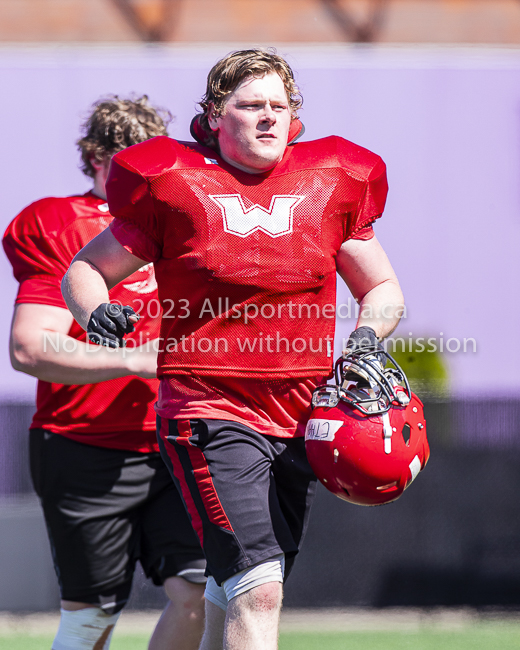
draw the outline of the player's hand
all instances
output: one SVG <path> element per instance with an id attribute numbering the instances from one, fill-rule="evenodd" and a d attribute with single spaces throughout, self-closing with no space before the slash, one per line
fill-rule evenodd
<path id="1" fill-rule="evenodd" d="M 122 306 L 118 304 L 110 303 L 102 303 L 91 314 L 87 327 L 87 334 L 90 341 L 99 345 L 112 348 L 124 347 L 124 335 L 135 330 L 134 325 L 139 319 L 139 317 L 130 306 Z"/>
<path id="2" fill-rule="evenodd" d="M 375 349 L 379 346 L 379 342 L 375 332 L 371 327 L 363 326 L 354 330 L 351 334 L 347 342 L 347 346 L 343 354 L 345 355 L 366 347 Z"/>
<path id="3" fill-rule="evenodd" d="M 347 347 L 343 352 L 343 356 L 347 355 L 362 349 L 365 351 L 371 349 L 375 352 L 381 348 L 379 341 L 375 332 L 370 326 L 363 326 L 356 329 L 351 333 L 347 343 Z M 383 355 L 376 354 L 375 356 L 380 363 L 384 366 L 385 360 Z"/>

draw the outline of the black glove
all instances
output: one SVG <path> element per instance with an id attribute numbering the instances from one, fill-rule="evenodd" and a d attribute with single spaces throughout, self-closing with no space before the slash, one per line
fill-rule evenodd
<path id="1" fill-rule="evenodd" d="M 89 340 L 99 345 L 113 348 L 124 347 L 125 343 L 123 339 L 124 335 L 135 330 L 133 323 L 128 318 L 133 315 L 138 321 L 139 317 L 130 306 L 122 306 L 118 304 L 110 303 L 102 303 L 91 314 L 87 327 L 87 332 Z"/>
<path id="2" fill-rule="evenodd" d="M 347 343 L 347 351 L 350 353 L 357 351 L 361 348 L 371 348 L 375 350 L 379 347 L 379 342 L 375 332 L 371 327 L 363 326 L 356 329 L 351 333 Z"/>
<path id="3" fill-rule="evenodd" d="M 361 349 L 373 349 L 374 351 L 381 350 L 382 348 L 374 330 L 368 326 L 363 326 L 356 329 L 351 333 L 347 343 L 347 348 L 344 353 L 343 356 Z M 376 354 L 374 355 L 384 368 L 386 363 L 385 354 Z"/>

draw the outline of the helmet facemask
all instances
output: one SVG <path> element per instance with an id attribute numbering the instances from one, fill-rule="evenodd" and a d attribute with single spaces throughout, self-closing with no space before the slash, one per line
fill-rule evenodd
<path id="1" fill-rule="evenodd" d="M 336 406 L 341 399 L 365 415 L 373 415 L 387 413 L 393 404 L 404 406 L 410 402 L 412 393 L 405 374 L 393 358 L 380 347 L 376 352 L 373 347 L 366 346 L 341 357 L 336 361 L 335 368 L 336 385 L 327 385 L 318 387 L 313 394 L 312 406 Z"/>

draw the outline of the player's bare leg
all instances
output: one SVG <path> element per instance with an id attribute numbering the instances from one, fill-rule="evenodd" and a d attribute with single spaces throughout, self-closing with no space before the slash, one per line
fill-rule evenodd
<path id="1" fill-rule="evenodd" d="M 192 583 L 178 577 L 169 577 L 163 585 L 169 600 L 157 624 L 149 643 L 148 650 L 198 650 L 202 635 L 204 622 L 204 585 Z"/>
<path id="2" fill-rule="evenodd" d="M 226 616 L 226 612 L 222 609 L 208 600 L 205 601 L 205 622 L 204 633 L 199 650 L 222 650 Z"/>
<path id="3" fill-rule="evenodd" d="M 278 582 L 270 582 L 254 588 L 234 598 L 229 602 L 226 619 L 223 649 L 228 650 L 274 650 L 278 647 L 278 634 L 280 613 L 282 601 L 282 584 Z"/>

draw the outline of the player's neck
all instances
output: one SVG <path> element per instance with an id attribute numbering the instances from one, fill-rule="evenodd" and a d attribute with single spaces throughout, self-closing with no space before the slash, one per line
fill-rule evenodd
<path id="1" fill-rule="evenodd" d="M 98 183 L 95 180 L 93 188 L 91 189 L 91 193 L 100 198 L 106 201 L 107 198 L 105 189 L 104 184 L 102 185 Z"/>

